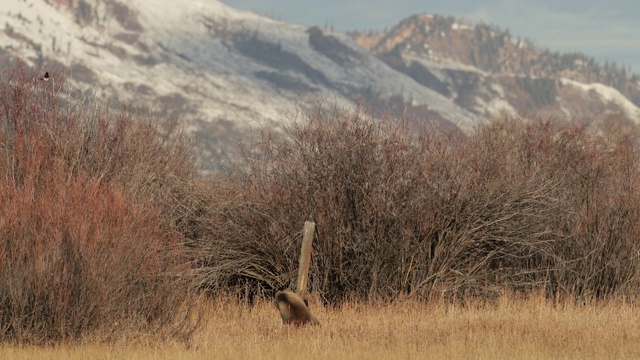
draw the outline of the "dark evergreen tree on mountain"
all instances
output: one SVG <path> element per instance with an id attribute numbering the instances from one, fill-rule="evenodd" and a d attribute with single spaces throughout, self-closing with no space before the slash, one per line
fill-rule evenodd
<path id="1" fill-rule="evenodd" d="M 535 107 L 551 105 L 555 104 L 557 92 L 556 83 L 555 79 L 545 78 L 537 78 L 533 79 L 529 76 L 524 78 L 518 78 L 517 81 L 518 85 L 524 90 L 531 95 Z"/>

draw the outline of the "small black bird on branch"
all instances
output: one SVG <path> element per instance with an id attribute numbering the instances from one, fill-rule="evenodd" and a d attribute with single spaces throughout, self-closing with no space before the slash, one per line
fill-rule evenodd
<path id="1" fill-rule="evenodd" d="M 50 77 L 48 72 L 45 72 L 44 76 L 39 80 L 48 81 Z"/>

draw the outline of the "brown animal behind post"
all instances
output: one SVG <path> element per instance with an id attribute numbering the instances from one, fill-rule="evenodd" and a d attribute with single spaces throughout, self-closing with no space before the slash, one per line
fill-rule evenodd
<path id="1" fill-rule="evenodd" d="M 275 302 L 284 324 L 290 324 L 299 326 L 308 324 L 315 325 L 320 325 L 319 321 L 313 316 L 302 298 L 301 298 L 295 293 L 289 290 L 282 291 L 279 291 L 276 295 Z"/>

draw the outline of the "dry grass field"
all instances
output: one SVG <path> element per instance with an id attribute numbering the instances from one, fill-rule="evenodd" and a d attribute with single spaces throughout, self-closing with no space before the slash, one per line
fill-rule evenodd
<path id="1" fill-rule="evenodd" d="M 1 359 L 258 359 L 522 359 L 640 359 L 640 314 L 637 307 L 622 302 L 581 306 L 569 304 L 554 305 L 549 301 L 536 297 L 525 300 L 504 297 L 494 305 L 456 305 L 426 304 L 410 301 L 375 306 L 347 303 L 340 308 L 328 309 L 312 304 L 315 314 L 322 320 L 322 326 L 301 328 L 283 326 L 273 305 L 267 302 L 251 307 L 236 305 L 231 300 L 204 304 L 206 321 L 188 346 L 151 340 L 137 340 L 127 344 L 105 345 L 88 344 L 58 346 L 53 348 L 1 345 L 0 354 Z"/>

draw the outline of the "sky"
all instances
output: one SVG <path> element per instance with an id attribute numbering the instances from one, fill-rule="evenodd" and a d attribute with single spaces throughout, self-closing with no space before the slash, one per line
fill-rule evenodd
<path id="1" fill-rule="evenodd" d="M 461 0 L 321 0 L 306 1 L 296 0 L 220 0 L 226 4 L 236 8 L 249 10 L 284 21 L 306 25 L 328 25 L 339 31 L 362 30 L 382 30 L 390 28 L 406 17 L 416 14 L 425 13 L 453 16 L 470 24 L 482 22 L 494 24 L 503 29 L 508 29 L 512 35 L 530 39 L 539 47 L 562 52 L 578 51 L 593 57 L 602 64 L 607 61 L 629 66 L 635 73 L 640 73 L 640 0 L 540 0 L 535 1 L 519 0 L 487 0 L 483 1 Z"/>

